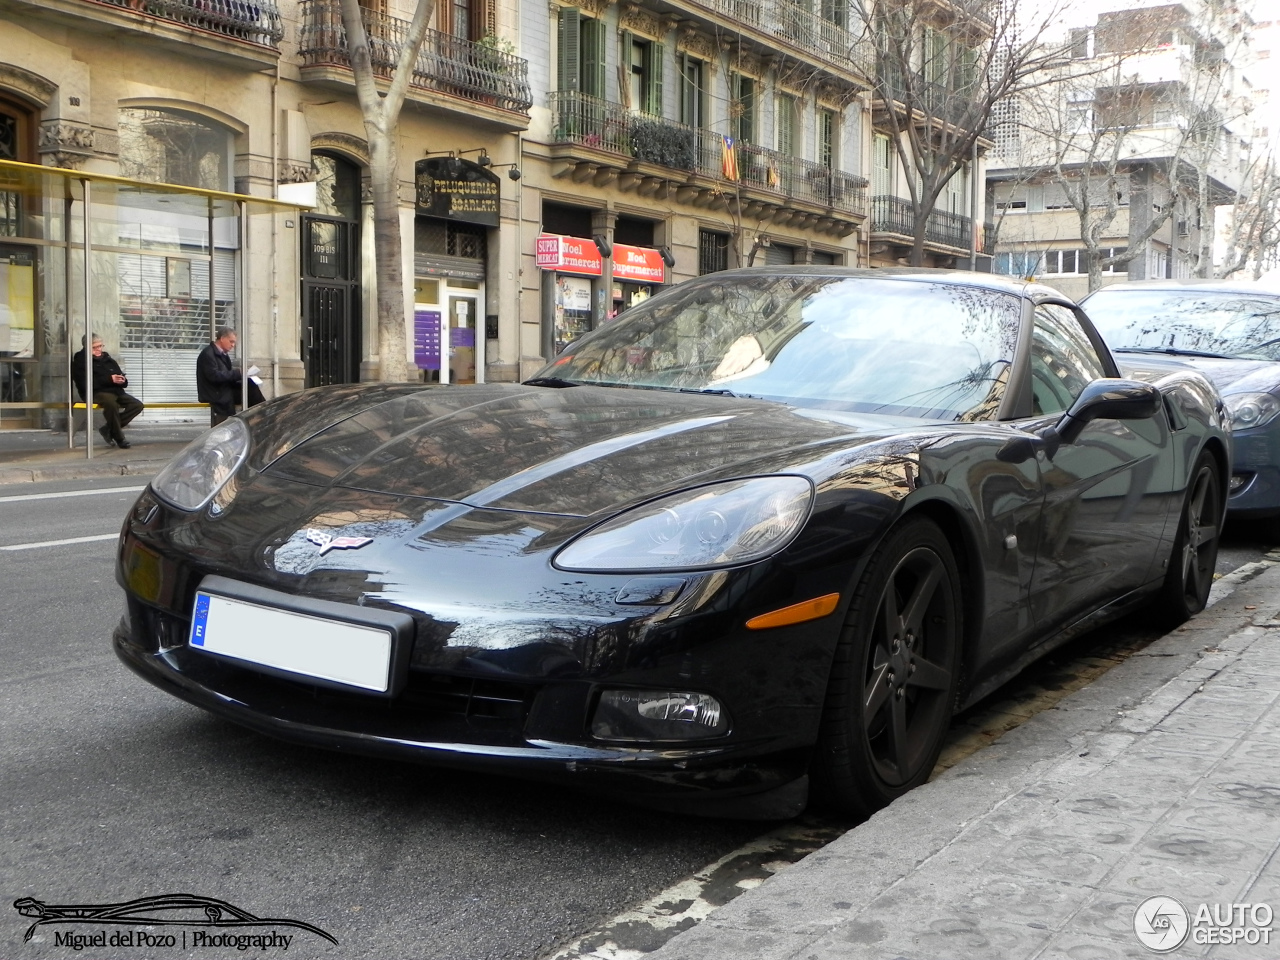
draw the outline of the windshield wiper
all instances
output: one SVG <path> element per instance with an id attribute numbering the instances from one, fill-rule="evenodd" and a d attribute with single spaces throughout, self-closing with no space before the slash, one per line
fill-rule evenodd
<path id="1" fill-rule="evenodd" d="M 1114 348 L 1113 352 L 1120 353 L 1154 353 L 1177 356 L 1186 356 L 1221 359 L 1239 359 L 1235 356 L 1212 352 L 1173 348 L 1169 347 L 1140 347 L 1138 348 Z"/>
<path id="2" fill-rule="evenodd" d="M 523 382 L 524 385 L 553 388 L 563 388 L 574 387 L 582 385 L 578 382 L 556 377 L 535 377 Z"/>

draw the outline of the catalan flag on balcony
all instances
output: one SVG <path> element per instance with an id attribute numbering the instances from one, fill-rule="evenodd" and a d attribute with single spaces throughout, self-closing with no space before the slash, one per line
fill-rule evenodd
<path id="1" fill-rule="evenodd" d="M 734 138 L 722 135 L 722 174 L 725 179 L 737 182 L 740 178 L 737 157 L 736 142 Z"/>

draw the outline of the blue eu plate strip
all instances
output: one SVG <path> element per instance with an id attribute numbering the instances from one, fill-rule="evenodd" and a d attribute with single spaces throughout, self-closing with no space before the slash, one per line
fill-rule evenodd
<path id="1" fill-rule="evenodd" d="M 192 646 L 203 646 L 204 642 L 210 605 L 210 596 L 202 594 L 197 594 L 192 626 L 190 642 Z"/>

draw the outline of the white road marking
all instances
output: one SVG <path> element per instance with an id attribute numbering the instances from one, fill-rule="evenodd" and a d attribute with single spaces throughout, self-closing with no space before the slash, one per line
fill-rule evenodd
<path id="1" fill-rule="evenodd" d="M 116 487 L 97 489 L 71 491 L 56 493 L 49 493 L 0 497 L 0 503 L 4 503 L 97 495 L 102 495 L 114 493 L 125 493 L 142 491 L 147 487 L 141 486 Z"/>
<path id="2" fill-rule="evenodd" d="M 17 551 L 65 545 L 114 540 L 119 538 L 119 532 L 110 534 L 37 542 L 0 546 L 0 551 Z"/>

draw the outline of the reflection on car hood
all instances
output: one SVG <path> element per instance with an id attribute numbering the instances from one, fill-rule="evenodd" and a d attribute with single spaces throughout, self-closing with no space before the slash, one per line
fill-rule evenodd
<path id="1" fill-rule="evenodd" d="M 1154 381 L 1176 370 L 1191 369 L 1203 374 L 1223 395 L 1247 392 L 1274 392 L 1280 385 L 1280 362 L 1164 355 L 1151 353 L 1118 353 L 1114 355 L 1123 375 L 1141 380 Z"/>
<path id="2" fill-rule="evenodd" d="M 308 483 L 350 487 L 403 496 L 418 496 L 502 509 L 584 516 L 698 482 L 783 470 L 800 470 L 829 452 L 827 447 L 902 432 L 902 420 L 841 414 L 826 415 L 766 401 L 648 390 L 583 387 L 552 389 L 497 384 L 472 387 L 433 388 L 382 402 L 319 433 L 290 450 L 267 468 L 268 474 Z"/>

